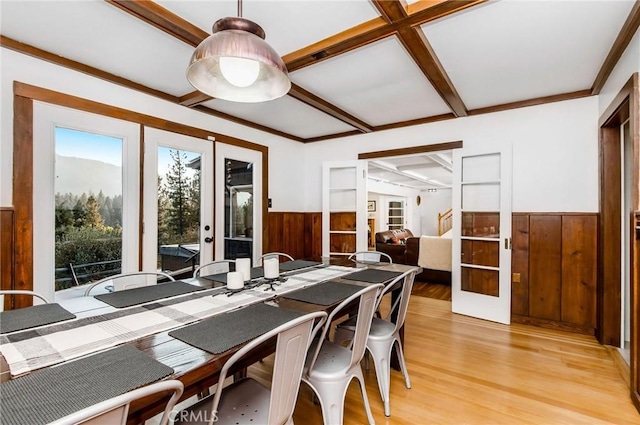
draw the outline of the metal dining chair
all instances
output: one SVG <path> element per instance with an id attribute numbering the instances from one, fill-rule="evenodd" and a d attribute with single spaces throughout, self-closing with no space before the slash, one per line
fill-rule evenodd
<path id="1" fill-rule="evenodd" d="M 33 291 L 27 290 L 0 290 L 0 312 L 4 311 L 4 307 L 5 303 L 4 296 L 21 295 L 27 295 L 32 296 L 41 300 L 46 304 L 50 303 L 45 297 Z"/>
<path id="2" fill-rule="evenodd" d="M 366 342 L 376 305 L 376 301 L 383 284 L 375 284 L 366 287 L 341 302 L 329 315 L 319 339 L 315 341 L 309 352 L 301 380 L 310 386 L 319 399 L 325 424 L 338 425 L 343 423 L 344 403 L 348 386 L 352 379 L 358 379 L 368 420 L 370 424 L 374 423 L 366 391 L 363 373 L 360 363 L 365 351 Z M 358 306 L 353 343 L 345 347 L 327 339 L 332 321 L 348 313 L 347 308 L 357 300 Z"/>
<path id="3" fill-rule="evenodd" d="M 218 260 L 201 265 L 200 265 L 194 270 L 193 277 L 196 278 L 202 275 L 211 275 L 223 273 L 226 273 L 230 271 L 230 265 L 236 261 L 232 260 L 228 260 Z"/>
<path id="4" fill-rule="evenodd" d="M 374 264 L 381 263 L 383 259 L 386 259 L 388 263 L 394 263 L 391 257 L 386 253 L 378 251 L 358 251 L 349 255 L 348 259 L 355 263 L 362 264 Z"/>
<path id="5" fill-rule="evenodd" d="M 290 255 L 286 253 L 278 252 L 270 252 L 268 253 L 262 254 L 258 259 L 257 264 L 262 265 L 264 260 L 264 259 L 276 257 L 277 258 L 284 257 L 288 259 L 290 261 L 294 261 L 294 258 Z"/>
<path id="6" fill-rule="evenodd" d="M 169 274 L 162 272 L 146 272 L 142 271 L 140 272 L 124 273 L 110 276 L 97 281 L 90 284 L 85 291 L 84 296 L 89 296 L 91 290 L 96 287 L 104 284 L 107 290 L 116 291 L 131 289 L 139 287 L 154 285 L 158 283 L 158 279 L 166 279 L 170 281 L 175 281 L 175 279 Z"/>
<path id="7" fill-rule="evenodd" d="M 406 387 L 410 390 L 411 386 L 400 338 L 400 330 L 404 324 L 416 272 L 414 270 L 410 270 L 395 278 L 384 286 L 376 302 L 376 310 L 380 307 L 381 301 L 397 287 L 400 292 L 393 302 L 385 318 L 373 317 L 366 343 L 366 348 L 373 358 L 379 388 L 384 407 L 385 416 L 390 416 L 390 376 L 392 351 L 395 346 L 401 371 L 405 380 Z M 357 325 L 354 317 L 338 325 L 335 332 L 334 341 L 339 344 L 354 339 L 354 333 Z"/>
<path id="8" fill-rule="evenodd" d="M 204 423 L 208 420 L 216 424 L 293 424 L 292 417 L 296 402 L 306 355 L 314 335 L 322 326 L 327 316 L 326 312 L 313 312 L 287 322 L 249 342 L 231 357 L 224 365 L 220 373 L 218 382 L 223 383 L 233 365 L 251 354 L 256 348 L 273 337 L 277 336 L 274 365 L 270 389 L 251 378 L 243 378 L 223 388 L 219 388 L 214 395 L 203 399 L 191 406 L 176 413 L 175 424 L 193 424 L 194 418 L 200 418 L 197 423 Z M 318 320 L 318 324 L 313 324 Z"/>
<path id="9" fill-rule="evenodd" d="M 102 425 L 106 424 L 113 425 L 125 425 L 127 422 L 128 413 L 131 402 L 151 395 L 163 392 L 172 392 L 172 395 L 165 407 L 159 425 L 167 425 L 177 402 L 183 393 L 184 387 L 181 381 L 177 380 L 167 380 L 158 382 L 148 385 L 109 399 L 66 416 L 51 423 L 51 425 L 74 425 L 78 424 L 93 425 Z"/>

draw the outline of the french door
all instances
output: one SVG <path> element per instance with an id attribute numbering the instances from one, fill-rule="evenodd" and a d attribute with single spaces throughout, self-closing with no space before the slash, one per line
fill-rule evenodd
<path id="1" fill-rule="evenodd" d="M 510 324 L 511 299 L 511 147 L 500 145 L 492 148 L 487 147 L 482 149 L 466 148 L 454 151 L 453 218 L 452 255 L 452 312 L 507 324 Z"/>
<path id="2" fill-rule="evenodd" d="M 215 212 L 215 259 L 252 258 L 254 264 L 262 252 L 262 152 L 217 142 L 215 152 Z"/>
<path id="3" fill-rule="evenodd" d="M 145 145 L 143 203 L 144 214 L 143 243 L 143 269 L 147 271 L 161 270 L 169 273 L 180 270 L 192 269 L 213 259 L 213 142 L 152 128 L 145 127 L 144 132 Z"/>
<path id="4" fill-rule="evenodd" d="M 50 300 L 55 299 L 56 292 L 113 274 L 138 270 L 139 236 L 139 125 L 134 123 L 40 102 L 34 102 L 33 206 L 34 262 L 33 278 L 35 291 Z"/>

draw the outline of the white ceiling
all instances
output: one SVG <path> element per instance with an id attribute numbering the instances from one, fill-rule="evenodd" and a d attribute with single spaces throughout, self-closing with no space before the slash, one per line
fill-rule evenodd
<path id="1" fill-rule="evenodd" d="M 452 184 L 452 150 L 412 155 L 391 157 L 368 161 L 368 178 L 372 180 L 414 189 L 421 190 L 444 188 L 450 188 Z"/>
<path id="2" fill-rule="evenodd" d="M 392 32 L 359 44 L 355 42 L 352 50 L 335 55 L 324 45 L 336 43 L 336 33 L 347 39 L 364 26 L 387 25 L 373 2 L 368 0 L 323 1 L 244 0 L 243 16 L 256 22 L 264 28 L 267 40 L 282 56 L 293 57 L 328 52 L 329 58 L 314 57 L 311 64 L 290 72 L 292 82 L 314 96 L 315 103 L 292 95 L 262 104 L 236 104 L 219 100 L 204 100 L 199 110 L 215 115 L 221 113 L 232 115 L 240 122 L 300 141 L 309 141 L 403 125 L 444 115 L 453 118 L 457 112 L 437 80 L 449 80 L 451 91 L 459 96 L 463 113 L 476 109 L 593 89 L 594 81 L 634 5 L 634 0 L 511 0 L 489 1 L 415 27 L 425 41 L 424 49 L 410 54 L 401 35 Z M 3 36 L 117 76 L 148 88 L 147 92 L 160 91 L 176 101 L 195 90 L 186 81 L 185 70 L 194 46 L 106 1 L 98 0 L 71 1 L 23 1 L 1 0 L 0 5 L 0 32 Z M 187 21 L 208 34 L 217 18 L 236 15 L 236 0 L 200 1 L 160 1 L 156 4 L 166 9 L 165 13 Z M 442 0 L 417 2 L 409 1 L 408 14 L 434 4 L 434 11 Z M 427 66 L 436 69 L 436 78 L 417 65 L 430 52 L 435 55 Z M 329 109 L 316 106 L 323 101 Z M 323 47 L 308 47 L 320 43 Z"/>

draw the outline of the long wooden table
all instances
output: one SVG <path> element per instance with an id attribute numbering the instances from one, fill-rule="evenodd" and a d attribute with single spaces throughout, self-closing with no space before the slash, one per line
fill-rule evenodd
<path id="1" fill-rule="evenodd" d="M 221 354 L 212 354 L 192 346 L 168 335 L 168 330 L 127 343 L 142 351 L 152 358 L 174 369 L 174 374 L 166 379 L 179 379 L 184 385 L 185 389 L 181 400 L 202 392 L 218 382 L 219 373 L 224 364 L 241 346 L 236 347 Z M 156 395 L 132 403 L 129 413 L 128 423 L 133 424 L 141 423 L 163 411 L 168 398 Z M 84 300 L 61 302 L 61 305 L 80 317 L 100 315 L 116 310 L 114 308 L 93 298 Z M 329 306 L 314 304 L 279 297 L 270 302 L 280 307 L 302 312 L 330 311 L 337 306 L 339 302 Z M 275 338 L 257 349 L 252 356 L 236 366 L 236 371 L 242 370 L 254 363 L 272 354 L 275 350 Z M 368 266 L 384 270 L 402 272 L 413 270 L 420 272 L 420 267 L 397 264 Z M 204 278 L 192 278 L 184 281 L 191 284 L 209 288 L 223 285 Z M 0 382 L 10 378 L 7 365 L 0 354 Z M 339 278 L 332 280 L 352 284 L 368 285 L 367 283 Z"/>

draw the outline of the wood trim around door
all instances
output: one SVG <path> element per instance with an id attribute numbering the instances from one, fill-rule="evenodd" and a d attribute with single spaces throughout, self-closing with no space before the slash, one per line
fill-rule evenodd
<path id="1" fill-rule="evenodd" d="M 13 202 L 15 214 L 16 235 L 15 244 L 15 289 L 33 290 L 33 268 L 34 264 L 33 251 L 33 101 L 39 101 L 140 124 L 141 128 L 145 126 L 198 138 L 211 140 L 262 152 L 263 218 L 263 250 L 268 244 L 268 172 L 269 148 L 263 145 L 156 117 L 35 86 L 20 82 L 14 81 L 13 87 L 14 105 L 13 149 Z M 17 300 L 24 298 L 16 308 L 31 305 L 30 297 L 16 297 Z"/>
<path id="2" fill-rule="evenodd" d="M 620 347 L 621 322 L 622 318 L 621 303 L 622 225 L 621 171 L 623 166 L 621 156 L 621 126 L 626 119 L 630 119 L 630 130 L 632 143 L 633 169 L 633 210 L 640 210 L 640 189 L 639 185 L 640 173 L 640 100 L 639 73 L 634 73 L 599 119 L 600 129 L 599 143 L 600 231 L 598 245 L 599 257 L 597 319 L 597 327 L 596 336 L 600 343 Z M 633 243 L 630 247 L 631 302 L 630 315 L 631 331 L 630 352 L 630 395 L 636 408 L 640 413 L 640 327 L 638 323 L 640 319 L 640 284 L 639 233 L 633 230 Z M 635 216 L 623 218 L 633 220 L 632 229 L 635 229 Z"/>

